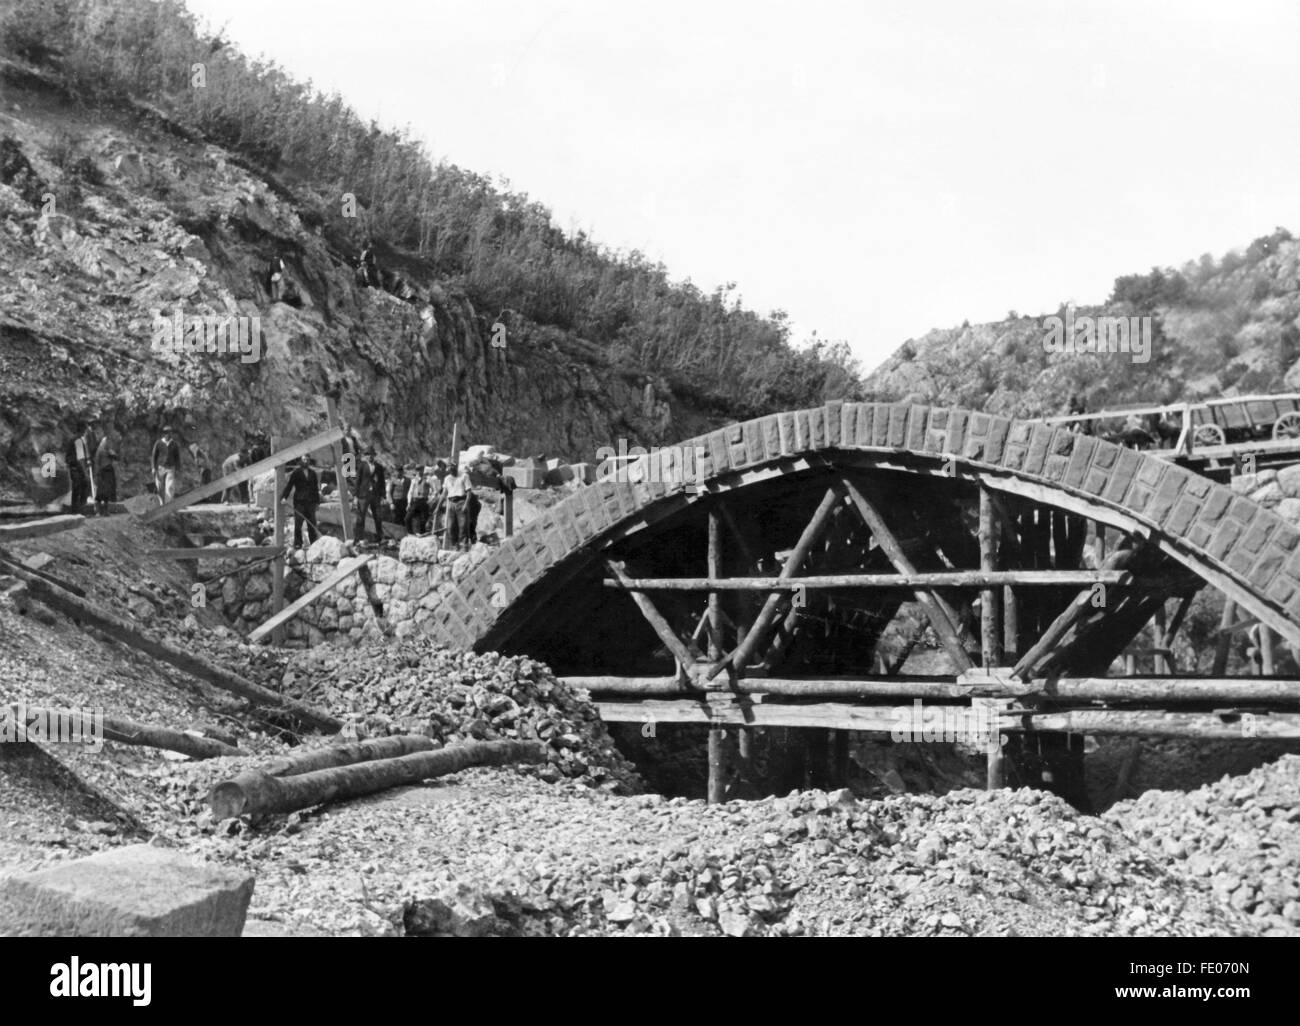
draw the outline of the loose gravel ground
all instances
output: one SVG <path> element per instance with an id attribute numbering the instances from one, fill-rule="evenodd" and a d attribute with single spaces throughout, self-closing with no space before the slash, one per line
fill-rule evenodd
<path id="1" fill-rule="evenodd" d="M 532 660 L 447 652 L 423 642 L 348 652 L 327 648 L 295 653 L 252 648 L 174 607 L 183 580 L 136 571 L 132 589 L 122 582 L 145 539 L 115 538 L 112 525 L 95 525 L 58 568 L 115 608 L 269 686 L 284 687 L 347 717 L 362 735 L 421 730 L 446 743 L 501 737 L 538 738 L 551 757 L 544 767 L 477 769 L 412 787 L 262 821 L 212 822 L 204 800 L 209 786 L 257 759 L 289 750 L 282 733 L 238 703 L 60 619 L 25 617 L 0 596 L 0 672 L 11 700 L 85 708 L 181 727 L 203 720 L 234 732 L 249 757 L 192 762 L 152 750 L 110 744 L 99 754 L 50 745 L 47 759 L 27 746 L 8 746 L 0 770 L 0 872 L 32 868 L 143 838 L 256 873 L 249 932 L 334 935 L 517 934 L 574 935 L 1298 935 L 1300 928 L 1300 759 L 1294 755 L 1189 792 L 1152 791 L 1091 818 L 1045 792 L 959 790 L 858 800 L 848 792 L 808 792 L 717 806 L 645 793 L 587 700 Z"/>
<path id="2" fill-rule="evenodd" d="M 1181 866 L 1167 855 L 1136 843 L 1127 819 L 1083 817 L 1049 793 L 965 791 L 857 802 L 848 792 L 813 792 L 721 806 L 651 795 L 620 797 L 572 781 L 550 784 L 502 770 L 483 769 L 256 829 L 228 828 L 189 840 L 188 851 L 250 868 L 259 875 L 251 914 L 291 932 L 363 934 L 741 935 L 1243 935 L 1263 932 L 1260 922 L 1207 888 L 1188 888 Z M 1278 921 L 1267 931 L 1295 934 L 1300 930 Z M 1286 838 L 1294 859 L 1296 837 Z"/>

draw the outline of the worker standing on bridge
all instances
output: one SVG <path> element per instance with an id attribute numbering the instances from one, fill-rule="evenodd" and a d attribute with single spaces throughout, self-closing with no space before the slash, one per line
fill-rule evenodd
<path id="1" fill-rule="evenodd" d="M 403 524 L 409 534 L 423 534 L 428 530 L 430 481 L 425 466 L 417 465 L 412 476 L 407 496 L 407 510 Z"/>
<path id="2" fill-rule="evenodd" d="M 388 501 L 391 513 L 392 522 L 399 524 L 405 524 L 407 505 L 407 498 L 410 487 L 410 478 L 406 475 L 407 465 L 399 462 L 396 467 L 395 476 L 388 484 Z"/>
<path id="3" fill-rule="evenodd" d="M 449 474 L 444 482 L 444 492 L 447 498 L 448 548 L 464 550 L 468 548 L 467 497 L 470 491 L 468 466 L 455 475 Z"/>
<path id="4" fill-rule="evenodd" d="M 376 461 L 376 451 L 372 445 L 365 449 L 364 458 L 358 466 L 356 490 L 357 514 L 353 533 L 358 541 L 363 540 L 367 510 L 372 514 L 375 528 L 375 545 L 382 545 L 383 539 L 380 505 L 386 493 L 386 474 L 383 467 Z"/>
<path id="5" fill-rule="evenodd" d="M 306 524 L 309 543 L 316 541 L 320 534 L 316 522 L 320 499 L 320 488 L 319 475 L 312 466 L 311 455 L 304 455 L 299 459 L 299 464 L 289 476 L 279 501 L 285 501 L 293 492 L 294 530 L 294 549 L 302 548 L 303 525 Z"/>
<path id="6" fill-rule="evenodd" d="M 478 542 L 477 524 L 481 506 L 481 501 L 470 480 L 470 471 L 468 467 L 464 471 L 466 479 L 466 495 L 464 515 L 464 528 L 462 534 L 462 548 L 467 550 Z"/>

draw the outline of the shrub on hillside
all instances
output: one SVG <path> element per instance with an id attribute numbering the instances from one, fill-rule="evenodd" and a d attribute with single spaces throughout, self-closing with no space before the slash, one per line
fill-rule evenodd
<path id="1" fill-rule="evenodd" d="M 200 135 L 291 181 L 308 194 L 324 197 L 322 227 L 341 251 L 357 250 L 365 238 L 435 274 L 458 280 L 481 309 L 511 308 L 530 320 L 562 329 L 606 347 L 616 344 L 643 367 L 698 379 L 701 389 L 724 397 L 734 409 L 755 404 L 757 396 L 782 395 L 792 406 L 818 402 L 826 389 L 860 390 L 856 369 L 832 351 L 809 355 L 790 346 L 788 322 L 780 312 L 764 317 L 743 308 L 728 286 L 706 295 L 689 283 L 672 283 L 664 265 L 651 263 L 641 253 L 608 251 L 581 232 L 566 234 L 554 225 L 550 210 L 527 196 L 497 187 L 489 178 L 430 158 L 420 141 L 361 118 L 336 95 L 325 95 L 291 78 L 275 64 L 250 60 L 222 40 L 204 36 L 180 0 L 12 0 L 0 20 L 0 48 L 12 56 L 46 65 L 61 75 L 73 92 L 101 103 L 136 98 L 161 108 Z M 190 88 L 190 69 L 196 61 L 205 65 L 206 88 Z M 337 197 L 354 194 L 359 217 L 344 218 Z"/>

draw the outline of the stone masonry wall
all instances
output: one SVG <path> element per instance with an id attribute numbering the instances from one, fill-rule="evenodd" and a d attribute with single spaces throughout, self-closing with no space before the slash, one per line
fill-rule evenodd
<path id="1" fill-rule="evenodd" d="M 479 542 L 468 552 L 439 550 L 433 537 L 404 537 L 396 558 L 380 554 L 367 565 L 373 591 L 368 590 L 359 573 L 350 575 L 285 625 L 286 647 L 299 648 L 329 642 L 348 645 L 364 637 L 407 637 L 432 619 L 434 609 L 474 567 L 486 559 L 491 548 Z M 235 573 L 208 585 L 208 602 L 241 632 L 249 631 L 272 615 L 272 575 L 269 563 L 242 573 Z M 322 536 L 304 552 L 292 554 L 285 576 L 286 603 L 291 602 L 333 573 L 349 556 L 338 538 Z M 216 574 L 236 570 L 239 564 L 226 562 L 214 564 Z M 377 615 L 371 599 L 382 605 L 383 615 Z"/>

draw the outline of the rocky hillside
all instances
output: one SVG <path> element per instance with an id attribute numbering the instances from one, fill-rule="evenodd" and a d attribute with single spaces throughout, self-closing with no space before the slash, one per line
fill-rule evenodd
<path id="1" fill-rule="evenodd" d="M 239 446 L 246 428 L 294 436 L 312 431 L 322 414 L 322 393 L 339 386 L 343 416 L 387 454 L 415 458 L 449 449 L 453 422 L 460 422 L 462 443 L 490 442 L 507 451 L 558 453 L 579 460 L 621 436 L 652 443 L 696 431 L 700 419 L 647 376 L 614 372 L 596 349 L 565 333 L 507 315 L 504 347 L 491 344 L 496 314 L 478 312 L 463 292 L 437 282 L 408 286 L 409 299 L 357 284 L 353 268 L 301 214 L 291 192 L 249 170 L 223 148 L 178 136 L 167 123 L 129 111 L 88 113 L 71 105 L 47 81 L 9 66 L 0 107 L 0 468 L 8 493 L 28 489 L 42 453 L 59 451 L 75 419 L 94 414 L 122 435 L 129 482 L 138 482 L 154 432 L 167 419 L 219 459 Z M 186 315 L 241 315 L 260 318 L 261 359 L 244 363 L 244 354 L 154 352 L 153 320 L 180 307 Z M 297 296 L 271 303 L 265 279 L 268 260 L 280 252 Z"/>
<path id="2" fill-rule="evenodd" d="M 1300 389 L 1300 241 L 1280 229 L 1216 260 L 1209 253 L 1179 269 L 1154 269 L 1148 274 L 1119 277 L 1106 305 L 1076 308 L 1075 317 L 1151 317 L 1151 346 L 1147 362 L 1135 362 L 1133 353 L 1048 353 L 1044 345 L 1046 316 L 1065 317 L 1065 306 L 1033 316 L 1010 315 L 1000 322 L 933 330 L 920 338 L 909 340 L 866 380 L 868 389 L 887 400 L 916 395 L 917 401 L 955 404 L 1012 416 L 1061 413 L 1070 394 L 1082 395 L 1092 410 L 1123 402 L 1158 403 Z"/>

